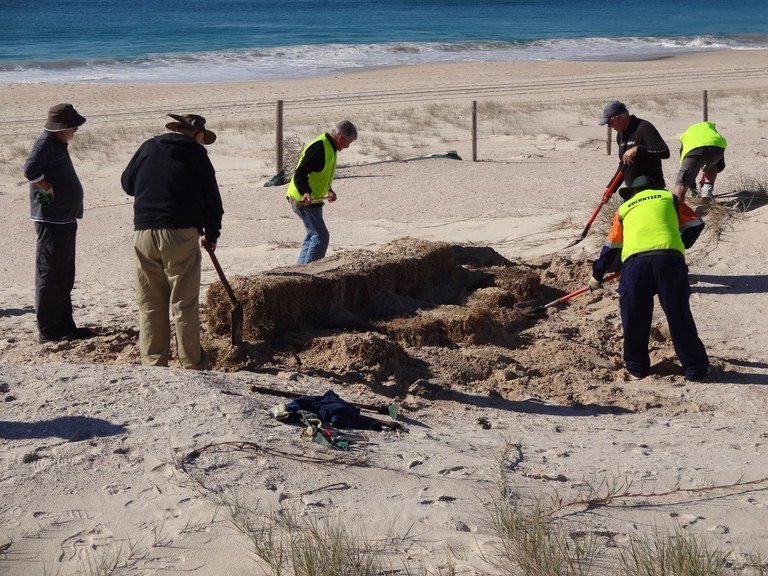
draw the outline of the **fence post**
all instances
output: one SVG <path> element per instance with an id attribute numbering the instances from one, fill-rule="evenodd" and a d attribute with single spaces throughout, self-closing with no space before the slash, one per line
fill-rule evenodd
<path id="1" fill-rule="evenodd" d="M 609 156 L 611 155 L 612 139 L 612 130 L 610 126 L 607 126 L 606 147 L 607 155 Z"/>
<path id="2" fill-rule="evenodd" d="M 473 101 L 472 104 L 472 158 L 473 162 L 477 162 L 477 101 Z"/>
<path id="3" fill-rule="evenodd" d="M 707 90 L 703 90 L 703 121 L 708 121 L 708 92 Z"/>
<path id="4" fill-rule="evenodd" d="M 283 163 L 284 162 L 283 155 L 283 100 L 278 100 L 276 110 L 276 139 L 275 143 L 276 147 L 276 155 L 277 173 L 282 172 L 284 168 Z"/>

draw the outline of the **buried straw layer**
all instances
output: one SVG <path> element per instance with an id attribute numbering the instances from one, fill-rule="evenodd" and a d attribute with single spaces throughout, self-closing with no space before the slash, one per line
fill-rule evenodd
<path id="1" fill-rule="evenodd" d="M 384 245 L 378 252 L 360 250 L 348 252 L 304 266 L 279 269 L 248 278 L 239 277 L 232 280 L 233 289 L 243 305 L 245 322 L 244 333 L 246 340 L 257 341 L 270 340 L 286 332 L 316 327 L 368 327 L 369 320 L 412 315 L 418 310 L 444 304 L 463 305 L 477 289 L 496 285 L 504 289 L 506 295 L 497 304 L 510 306 L 513 301 L 533 297 L 539 288 L 538 277 L 524 270 L 495 266 L 481 270 L 464 268 L 459 261 L 463 252 L 448 244 L 403 238 Z M 209 331 L 218 336 L 226 336 L 229 331 L 229 304 L 222 286 L 214 283 L 209 289 L 207 299 Z"/>

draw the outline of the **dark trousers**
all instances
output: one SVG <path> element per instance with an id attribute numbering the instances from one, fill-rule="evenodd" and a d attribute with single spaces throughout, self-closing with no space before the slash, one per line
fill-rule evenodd
<path id="1" fill-rule="evenodd" d="M 38 328 L 41 335 L 50 338 L 59 338 L 72 332 L 76 326 L 72 316 L 71 292 L 74 286 L 75 272 L 75 254 L 77 223 L 57 224 L 34 222 L 37 235 L 35 289 L 35 305 Z"/>
<path id="2" fill-rule="evenodd" d="M 657 295 L 668 322 L 670 333 L 676 354 L 682 365 L 686 376 L 698 377 L 707 369 L 709 362 L 704 346 L 699 337 L 689 304 L 690 290 L 687 266 L 683 258 L 675 255 L 658 254 L 646 256 L 638 255 L 628 258 L 623 264 L 619 289 L 621 316 L 624 333 L 624 358 L 627 370 L 634 375 L 645 376 L 651 366 L 648 349 L 655 295 Z"/>

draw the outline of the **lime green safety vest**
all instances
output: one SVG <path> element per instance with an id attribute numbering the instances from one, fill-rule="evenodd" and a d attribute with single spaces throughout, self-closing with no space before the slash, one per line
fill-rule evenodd
<path id="1" fill-rule="evenodd" d="M 313 172 L 309 174 L 308 179 L 311 190 L 311 198 L 322 198 L 330 189 L 335 173 L 337 153 L 326 134 L 323 134 L 312 141 L 303 149 L 297 165 L 300 165 L 308 148 L 318 141 L 323 141 L 325 153 L 325 164 L 322 172 Z M 287 196 L 301 202 L 302 196 L 292 178 L 287 191 Z"/>
<path id="2" fill-rule="evenodd" d="M 718 133 L 714 123 L 704 121 L 690 126 L 679 138 L 682 144 L 682 149 L 680 158 L 681 162 L 690 151 L 696 148 L 707 146 L 713 146 L 725 149 L 727 147 L 727 143 L 723 136 Z"/>
<path id="3" fill-rule="evenodd" d="M 679 230 L 679 220 L 675 207 L 672 193 L 665 190 L 653 190 L 649 189 L 638 193 L 620 205 L 618 210 L 623 229 L 622 261 L 635 254 L 649 251 L 671 249 L 679 251 L 684 255 L 685 251 Z"/>

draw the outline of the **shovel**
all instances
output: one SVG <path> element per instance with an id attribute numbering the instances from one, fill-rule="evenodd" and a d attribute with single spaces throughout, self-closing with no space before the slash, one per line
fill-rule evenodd
<path id="1" fill-rule="evenodd" d="M 243 340 L 243 311 L 242 306 L 237 299 L 231 286 L 227 280 L 216 256 L 212 248 L 206 247 L 212 262 L 221 282 L 225 289 L 232 303 L 231 318 L 231 344 L 237 345 L 241 344 Z"/>
<path id="2" fill-rule="evenodd" d="M 611 198 L 623 181 L 625 165 L 620 163 L 617 171 L 604 192 L 600 203 L 594 211 L 591 216 L 581 234 L 580 237 L 570 243 L 566 246 L 564 248 L 572 247 L 582 241 L 586 236 L 590 228 L 603 206 L 609 202 Z"/>
<path id="3" fill-rule="evenodd" d="M 539 304 L 534 300 L 513 304 L 515 309 L 527 314 L 533 314 L 541 312 L 552 306 L 562 302 L 564 302 L 589 290 L 589 286 L 587 286 L 563 296 L 553 301 L 543 305 Z M 603 282 L 607 282 L 619 277 L 621 273 L 620 272 L 616 272 L 604 278 Z"/>

